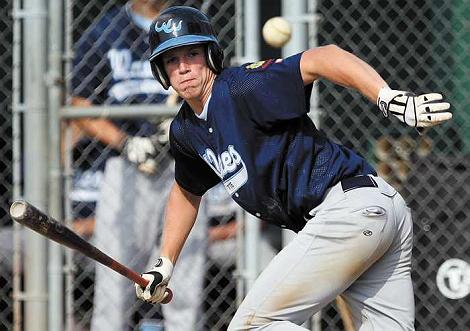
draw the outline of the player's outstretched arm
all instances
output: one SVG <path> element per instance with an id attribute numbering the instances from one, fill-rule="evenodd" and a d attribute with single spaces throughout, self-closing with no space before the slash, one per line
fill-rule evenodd
<path id="1" fill-rule="evenodd" d="M 301 59 L 300 64 L 301 75 L 305 85 L 309 84 L 318 79 L 323 78 L 339 85 L 350 88 L 354 88 L 374 103 L 377 99 L 379 90 L 387 84 L 375 70 L 365 62 L 354 55 L 342 49 L 335 45 L 329 45 L 310 49 L 304 52 Z"/>
<path id="2" fill-rule="evenodd" d="M 153 269 L 141 275 L 150 282 L 144 289 L 137 284 L 135 284 L 136 293 L 137 297 L 148 302 L 155 303 L 163 302 L 168 294 L 166 288 L 171 277 L 174 265 L 195 222 L 201 199 L 201 197 L 192 194 L 184 190 L 174 181 L 168 201 L 166 210 L 165 221 L 162 237 L 161 256 Z"/>
<path id="3" fill-rule="evenodd" d="M 419 95 L 405 91 L 392 90 L 375 70 L 366 63 L 354 55 L 334 45 L 329 45 L 308 50 L 302 54 L 300 65 L 301 74 L 304 84 L 309 84 L 318 79 L 323 78 L 340 85 L 357 90 L 371 101 L 376 103 L 386 118 L 391 114 L 407 125 L 420 128 L 434 126 L 451 119 L 450 104 L 444 101 L 442 95 L 438 93 L 430 93 Z"/>

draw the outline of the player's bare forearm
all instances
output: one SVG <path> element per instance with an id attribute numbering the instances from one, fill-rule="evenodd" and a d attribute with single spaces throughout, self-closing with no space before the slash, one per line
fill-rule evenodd
<path id="1" fill-rule="evenodd" d="M 334 45 L 320 47 L 311 49 L 303 53 L 300 64 L 302 78 L 305 84 L 309 84 L 318 79 L 323 78 L 339 85 L 357 90 L 371 101 L 375 103 L 377 99 L 380 88 L 387 85 L 380 75 L 368 64 L 356 56 Z"/>
<path id="2" fill-rule="evenodd" d="M 191 230 L 196 219 L 201 199 L 201 197 L 192 194 L 186 191 L 175 182 L 170 192 L 166 210 L 165 221 L 162 237 L 161 255 L 166 257 L 171 260 L 174 265 L 178 257 Z"/>
<path id="3" fill-rule="evenodd" d="M 106 119 L 100 118 L 81 118 L 83 119 L 74 120 L 73 123 L 86 135 L 93 138 L 98 140 L 106 145 L 116 149 L 120 149 L 126 137 L 126 134 L 110 121 Z M 72 105 L 79 107 L 88 107 L 92 105 L 90 101 L 84 98 L 78 97 L 72 97 Z"/>

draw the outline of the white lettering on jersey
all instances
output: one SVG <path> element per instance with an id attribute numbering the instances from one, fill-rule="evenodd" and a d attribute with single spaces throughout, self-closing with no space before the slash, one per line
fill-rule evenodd
<path id="1" fill-rule="evenodd" d="M 118 101 L 122 101 L 128 97 L 140 94 L 160 94 L 167 95 L 171 94 L 171 91 L 165 89 L 153 79 L 146 79 L 144 80 L 127 80 L 116 83 L 112 87 L 108 92 L 110 97 L 112 97 Z"/>
<path id="2" fill-rule="evenodd" d="M 154 80 L 149 62 L 147 61 L 132 61 L 132 52 L 128 49 L 110 49 L 107 54 L 110 63 L 113 79 L 117 81 L 110 89 L 108 93 L 109 96 L 119 101 L 123 101 L 126 98 L 141 94 L 158 94 L 169 95 L 170 93 Z"/>
<path id="3" fill-rule="evenodd" d="M 112 75 L 115 80 L 136 79 L 152 79 L 153 77 L 151 70 L 150 63 L 147 61 L 138 60 L 136 61 L 132 61 L 132 52 L 128 49 L 112 49 L 108 51 L 107 56 L 110 62 L 111 69 L 112 71 Z"/>
<path id="4" fill-rule="evenodd" d="M 230 195 L 234 193 L 248 181 L 248 173 L 245 165 L 239 153 L 235 149 L 233 145 L 229 145 L 228 150 L 223 152 L 218 157 L 211 149 L 207 148 L 203 156 L 205 161 L 216 173 L 223 181 L 225 187 Z M 227 178 L 226 178 L 227 174 L 231 175 Z"/>

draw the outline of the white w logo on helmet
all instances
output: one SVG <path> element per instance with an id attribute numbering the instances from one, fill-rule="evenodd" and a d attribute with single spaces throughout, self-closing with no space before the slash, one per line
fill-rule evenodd
<path id="1" fill-rule="evenodd" d="M 161 27 L 158 27 L 158 22 L 155 26 L 155 30 L 159 33 L 159 32 L 163 31 L 166 33 L 170 33 L 179 31 L 181 28 L 182 21 L 181 19 L 177 25 L 172 25 L 172 20 L 174 19 L 170 19 L 167 21 L 162 23 Z"/>

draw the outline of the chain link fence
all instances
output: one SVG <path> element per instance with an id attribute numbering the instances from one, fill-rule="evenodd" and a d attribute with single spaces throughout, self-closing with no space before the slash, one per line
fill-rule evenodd
<path id="1" fill-rule="evenodd" d="M 339 141 L 356 149 L 374 163 L 379 174 L 399 189 L 413 210 L 415 239 L 414 244 L 413 276 L 416 306 L 416 330 L 465 330 L 470 328 L 469 244 L 470 230 L 468 194 L 470 190 L 468 174 L 468 134 L 470 119 L 468 111 L 470 104 L 468 96 L 470 67 L 469 51 L 470 1 L 449 2 L 429 0 L 407 1 L 383 1 L 340 0 L 336 1 L 318 1 L 317 7 L 320 18 L 318 29 L 319 45 L 334 43 L 356 54 L 377 69 L 392 88 L 422 93 L 440 90 L 453 105 L 454 121 L 420 135 L 414 129 L 403 126 L 396 118 L 384 119 L 375 106 L 352 91 L 321 82 L 319 86 L 320 102 L 323 112 L 322 127 L 325 132 Z M 338 322 L 337 314 L 326 311 L 322 326 L 327 327 Z"/>
<path id="2" fill-rule="evenodd" d="M 404 1 L 322 0 L 316 2 L 318 45 L 335 43 L 361 57 L 381 73 L 392 88 L 421 92 L 440 91 L 452 102 L 455 120 L 421 135 L 393 119 L 384 119 L 375 106 L 354 92 L 321 81 L 318 86 L 322 128 L 328 135 L 358 151 L 374 164 L 379 173 L 401 191 L 413 210 L 415 227 L 413 277 L 416 296 L 416 330 L 470 330 L 470 250 L 468 154 L 470 146 L 468 102 L 470 59 L 470 3 L 466 0 L 449 2 L 434 0 Z M 172 114 L 167 111 L 152 115 L 142 105 L 175 107 L 178 100 L 157 86 L 145 61 L 148 55 L 145 36 L 135 22 L 146 25 L 141 16 L 130 19 L 125 0 L 74 0 L 69 2 L 64 34 L 71 36 L 64 54 L 74 54 L 65 64 L 64 104 L 75 107 L 78 112 L 90 106 L 100 115 L 115 109 L 121 115 L 108 118 L 83 118 L 64 121 L 63 151 L 64 185 L 64 209 L 67 223 L 83 236 L 107 253 L 138 271 L 144 270 L 155 263 L 164 202 L 172 176 L 172 161 L 164 138 Z M 137 302 L 128 281 L 113 277 L 112 272 L 99 270 L 91 260 L 69 252 L 66 285 L 67 325 L 70 330 L 90 330 L 145 329 L 165 319 L 177 330 L 183 330 L 185 322 L 195 325 L 197 330 L 225 330 L 236 309 L 236 238 L 240 231 L 236 208 L 217 186 L 205 198 L 199 222 L 188 251 L 183 254 L 174 279 L 177 297 L 187 309 L 178 313 Z M 10 220 L 6 213 L 12 196 L 11 115 L 12 89 L 12 30 L 11 1 L 0 1 L 2 14 L 0 21 L 0 106 L 3 110 L 0 135 L 0 330 L 11 330 L 13 323 Z M 236 56 L 237 0 L 175 1 L 168 3 L 196 6 L 211 15 L 228 62 Z M 157 142 L 156 162 L 140 170 L 121 156 L 121 136 L 112 133 L 123 132 L 130 136 L 149 137 Z M 260 243 L 264 264 L 279 248 L 278 231 L 264 226 Z M 321 330 L 340 330 L 343 326 L 333 304 L 321 312 Z"/>

